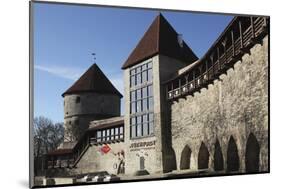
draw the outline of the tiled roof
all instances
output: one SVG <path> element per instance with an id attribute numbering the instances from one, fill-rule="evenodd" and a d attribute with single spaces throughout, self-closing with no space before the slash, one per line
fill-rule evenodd
<path id="1" fill-rule="evenodd" d="M 122 97 L 122 95 L 113 85 L 110 81 L 104 74 L 97 65 L 98 64 L 93 64 L 74 84 L 67 90 L 61 95 L 64 96 L 67 94 L 73 94 L 87 92 L 107 93 L 111 94 L 115 94 L 121 97 Z"/>
<path id="2" fill-rule="evenodd" d="M 182 61 L 186 63 L 187 65 L 197 60 L 198 58 L 193 52 L 187 45 L 184 41 L 181 47 L 178 41 L 178 34 L 163 16 L 160 13 L 155 19 L 130 55 L 124 64 L 123 63 L 122 70 L 137 64 L 140 62 L 157 54 L 165 55 Z"/>
<path id="3" fill-rule="evenodd" d="M 122 116 L 118 117 L 114 117 L 106 119 L 93 121 L 91 122 L 88 130 L 94 130 L 108 128 L 121 125 L 124 125 L 124 117 Z"/>
<path id="4" fill-rule="evenodd" d="M 55 150 L 48 152 L 47 156 L 48 155 L 50 155 L 50 156 L 54 155 L 58 155 L 71 154 L 72 153 L 72 149 L 55 149 Z"/>

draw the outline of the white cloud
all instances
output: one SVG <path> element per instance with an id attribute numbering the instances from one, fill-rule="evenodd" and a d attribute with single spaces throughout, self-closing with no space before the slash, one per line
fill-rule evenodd
<path id="1" fill-rule="evenodd" d="M 83 70 L 79 68 L 56 66 L 35 65 L 35 69 L 42 71 L 44 71 L 57 76 L 63 78 L 72 80 L 76 80 L 82 75 L 83 71 Z"/>
<path id="2" fill-rule="evenodd" d="M 35 69 L 46 72 L 59 77 L 75 81 L 76 80 L 85 72 L 85 69 L 83 69 L 72 67 L 68 67 L 49 65 L 48 66 L 42 65 L 35 65 Z M 123 94 L 124 92 L 124 85 L 123 78 L 122 74 L 116 74 L 112 73 L 107 76 L 112 83 L 119 91 L 119 92 Z"/>

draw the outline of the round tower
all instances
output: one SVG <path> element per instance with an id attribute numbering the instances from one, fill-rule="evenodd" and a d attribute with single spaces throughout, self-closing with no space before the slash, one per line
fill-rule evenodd
<path id="1" fill-rule="evenodd" d="M 96 64 L 93 64 L 67 91 L 62 94 L 64 98 L 64 123 L 65 133 L 64 140 L 65 142 L 74 141 L 78 140 L 84 132 L 88 129 L 90 121 L 108 118 L 111 117 L 120 116 L 120 100 L 122 97 L 121 93 L 117 90 Z"/>

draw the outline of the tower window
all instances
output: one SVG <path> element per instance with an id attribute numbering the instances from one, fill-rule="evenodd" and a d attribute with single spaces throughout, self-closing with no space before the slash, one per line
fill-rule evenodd
<path id="1" fill-rule="evenodd" d="M 80 103 L 80 97 L 76 97 L 76 103 Z"/>
<path id="2" fill-rule="evenodd" d="M 130 75 L 131 81 L 137 81 L 135 82 L 131 82 L 130 99 L 130 115 L 131 119 L 130 126 L 130 130 L 131 138 L 134 138 L 153 135 L 154 131 L 153 116 L 153 111 L 154 107 L 153 100 L 153 92 L 152 69 L 152 62 L 148 62 L 137 66 L 130 70 Z"/>
<path id="3" fill-rule="evenodd" d="M 79 125 L 79 120 L 75 120 L 75 124 L 78 125 Z"/>

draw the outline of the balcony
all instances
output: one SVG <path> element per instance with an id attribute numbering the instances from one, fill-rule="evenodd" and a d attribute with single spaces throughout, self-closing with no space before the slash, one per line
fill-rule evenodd
<path id="1" fill-rule="evenodd" d="M 231 68 L 233 64 L 242 58 L 243 54 L 248 53 L 250 48 L 256 43 L 258 43 L 268 32 L 268 19 L 265 17 L 237 17 L 233 19 L 233 20 L 216 42 L 208 51 L 204 57 L 198 62 L 188 70 L 180 75 L 172 79 L 165 83 L 166 87 L 167 95 L 167 100 L 173 100 L 187 95 L 191 95 L 202 88 L 207 87 L 207 85 L 213 83 L 215 79 L 219 78 L 220 75 L 226 73 L 227 69 Z"/>

